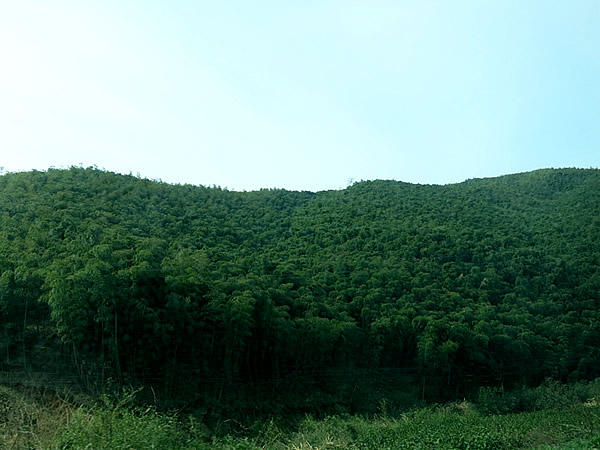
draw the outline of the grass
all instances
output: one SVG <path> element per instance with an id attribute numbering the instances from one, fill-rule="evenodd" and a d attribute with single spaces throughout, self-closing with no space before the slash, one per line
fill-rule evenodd
<path id="1" fill-rule="evenodd" d="M 333 417 L 320 422 L 307 418 L 296 433 L 272 448 L 293 449 L 474 449 L 499 449 L 538 448 L 550 445 L 564 445 L 575 440 L 580 440 L 581 444 L 573 443 L 574 448 L 594 448 L 586 445 L 600 436 L 600 408 L 596 407 L 592 409 L 581 407 L 563 411 L 552 410 L 535 412 L 488 416 L 481 415 L 471 405 L 463 404 L 460 409 L 452 408 L 426 408 L 406 414 L 399 418 L 389 418 L 381 417 L 374 420 L 352 417 L 341 418 Z M 258 439 L 254 448 L 267 448 Z"/>
<path id="2" fill-rule="evenodd" d="M 76 408 L 71 402 L 55 394 L 51 394 L 35 389 L 19 389 L 0 386 L 0 449 L 40 449 L 47 448 L 49 442 L 61 432 L 67 423 L 69 417 Z"/>
<path id="3" fill-rule="evenodd" d="M 0 387 L 0 448 L 15 449 L 245 449 L 301 450 L 434 449 L 587 449 L 600 448 L 600 403 L 593 398 L 536 411 L 489 414 L 490 399 L 483 407 L 465 401 L 457 403 L 422 408 L 392 417 L 383 412 L 377 416 L 369 418 L 357 416 L 341 415 L 318 419 L 307 416 L 292 430 L 279 425 L 276 419 L 256 422 L 239 433 L 217 436 L 192 417 L 158 412 L 154 408 L 133 406 L 135 392 L 127 391 L 117 398 L 103 396 L 101 402 L 81 407 L 56 395 Z"/>

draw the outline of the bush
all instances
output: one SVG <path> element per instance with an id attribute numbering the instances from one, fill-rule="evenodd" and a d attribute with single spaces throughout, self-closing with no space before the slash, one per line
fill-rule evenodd
<path id="1" fill-rule="evenodd" d="M 476 402 L 477 409 L 483 414 L 504 414 L 518 412 L 549 410 L 563 410 L 571 408 L 587 401 L 593 401 L 600 398 L 600 379 L 590 383 L 580 382 L 570 385 L 561 383 L 555 380 L 547 379 L 539 386 L 535 388 L 522 387 L 507 391 L 493 387 L 484 387 L 480 388 Z"/>
<path id="2" fill-rule="evenodd" d="M 103 405 L 91 408 L 81 408 L 77 410 L 64 430 L 57 439 L 53 448 L 67 449 L 150 449 L 163 448 L 167 449 L 200 448 L 207 448 L 196 435 L 184 429 L 173 414 L 160 414 L 152 407 L 141 408 L 132 406 L 135 392 L 124 392 L 122 398 L 117 401 L 106 396 L 103 397 Z"/>

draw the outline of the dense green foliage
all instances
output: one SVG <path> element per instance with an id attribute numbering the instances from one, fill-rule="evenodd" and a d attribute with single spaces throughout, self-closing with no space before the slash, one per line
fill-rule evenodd
<path id="1" fill-rule="evenodd" d="M 366 450 L 405 450 L 430 449 L 466 450 L 539 448 L 544 445 L 561 445 L 555 448 L 565 448 L 565 443 L 570 443 L 570 448 L 580 449 L 593 448 L 600 443 L 600 407 L 580 407 L 558 412 L 550 410 L 532 413 L 523 413 L 500 416 L 482 416 L 469 404 L 459 405 L 452 408 L 424 409 L 408 413 L 397 419 L 384 417 L 369 420 L 364 418 L 331 416 L 320 421 L 308 417 L 300 425 L 298 431 L 288 434 L 282 431 L 272 421 L 260 425 L 255 435 L 250 437 L 229 435 L 209 439 L 177 425 L 170 417 L 148 412 L 140 416 L 127 411 L 102 410 L 91 413 L 79 412 L 61 436 L 58 448 L 128 449 L 133 448 L 197 449 L 250 450 L 261 449 L 284 450 L 310 449 L 329 450 L 339 449 Z"/>
<path id="2" fill-rule="evenodd" d="M 210 431 L 191 415 L 158 412 L 154 407 L 135 407 L 133 401 L 136 391 L 126 390 L 115 396 L 102 395 L 102 401 L 95 404 L 87 402 L 77 407 L 60 396 L 44 394 L 38 390 L 0 389 L 0 447 L 15 449 L 149 449 L 225 449 L 313 450 L 354 449 L 358 450 L 407 449 L 590 449 L 600 447 L 600 379 L 591 383 L 579 382 L 569 386 L 550 381 L 537 388 L 524 388 L 507 396 L 506 392 L 491 398 L 484 393 L 482 402 L 473 403 L 462 401 L 412 410 L 395 417 L 388 416 L 383 404 L 378 414 L 371 418 L 356 416 L 330 416 L 320 420 L 307 415 L 291 428 L 277 419 L 257 421 L 234 433 L 223 434 Z M 494 405 L 503 405 L 518 398 L 529 404 L 529 411 L 492 416 L 484 412 Z"/>
<path id="3" fill-rule="evenodd" d="M 280 389 L 303 396 L 292 400 L 307 411 L 326 408 L 300 390 L 306 386 L 350 410 L 374 402 L 370 390 L 398 390 L 399 386 L 376 387 L 377 381 L 410 377 L 422 399 L 439 399 L 476 393 L 479 386 L 507 387 L 513 384 L 538 384 L 547 376 L 567 382 L 600 377 L 600 170 L 545 170 L 444 186 L 426 186 L 387 181 L 358 182 L 344 190 L 314 193 L 273 190 L 233 192 L 219 188 L 173 185 L 91 169 L 73 169 L 7 174 L 0 177 L 0 360 L 8 369 L 60 370 L 59 356 L 69 357 L 83 382 L 90 388 L 104 386 L 108 380 L 152 386 L 154 396 L 186 399 L 189 405 L 211 396 L 221 402 L 253 393 L 266 400 L 253 404 L 258 413 L 275 408 L 263 395 Z"/>

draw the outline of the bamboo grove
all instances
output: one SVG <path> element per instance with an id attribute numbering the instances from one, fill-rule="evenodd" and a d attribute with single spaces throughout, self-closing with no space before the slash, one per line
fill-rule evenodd
<path id="1" fill-rule="evenodd" d="M 87 168 L 2 174 L 0 181 L 0 356 L 2 370 L 73 371 L 100 384 L 107 382 L 153 384 L 167 390 L 193 393 L 213 379 L 226 386 L 250 386 L 302 377 L 309 381 L 326 373 L 382 373 L 387 370 L 410 374 L 415 385 L 427 384 L 430 395 L 446 390 L 460 396 L 477 386 L 519 383 L 534 385 L 549 377 L 567 382 L 600 377 L 600 170 L 552 169 L 443 186 L 415 185 L 392 181 L 361 181 L 342 190 L 311 193 L 273 189 L 240 193 L 217 187 L 174 185 Z"/>

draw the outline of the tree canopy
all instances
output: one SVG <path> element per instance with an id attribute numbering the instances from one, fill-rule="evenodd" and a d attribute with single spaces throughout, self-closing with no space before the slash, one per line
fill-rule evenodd
<path id="1" fill-rule="evenodd" d="M 103 378 L 159 379 L 167 392 L 185 378 L 187 384 L 216 379 L 228 384 L 251 385 L 276 381 L 301 374 L 314 378 L 333 371 L 399 370 L 427 380 L 431 392 L 451 386 L 458 394 L 474 386 L 516 382 L 537 383 L 549 376 L 566 381 L 599 377 L 600 371 L 600 170 L 551 169 L 443 186 L 415 185 L 392 181 L 361 181 L 343 190 L 312 193 L 281 190 L 235 192 L 217 187 L 174 185 L 99 170 L 75 168 L 3 174 L 0 178 L 0 353 L 5 368 L 13 365 L 45 367 L 33 349 L 55 334 L 78 362 L 93 365 Z"/>

